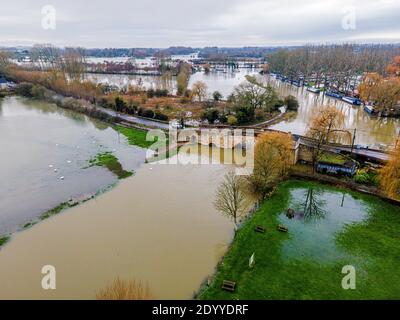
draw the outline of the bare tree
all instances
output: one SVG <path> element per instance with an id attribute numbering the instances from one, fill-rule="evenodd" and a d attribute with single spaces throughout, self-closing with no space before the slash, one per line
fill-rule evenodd
<path id="1" fill-rule="evenodd" d="M 9 53 L 4 51 L 0 51 L 0 74 L 2 74 L 6 73 L 7 69 L 10 64 L 10 59 L 11 57 Z"/>
<path id="2" fill-rule="evenodd" d="M 69 79 L 76 80 L 82 80 L 82 77 L 85 71 L 85 56 L 84 49 L 80 48 L 66 48 L 61 58 L 58 60 L 59 64 L 58 68 L 63 71 L 65 75 L 69 77 Z"/>
<path id="3" fill-rule="evenodd" d="M 312 157 L 313 169 L 315 173 L 315 171 L 317 162 L 320 160 L 321 156 L 325 153 L 324 146 L 330 142 L 337 142 L 342 138 L 345 133 L 347 137 L 348 132 L 344 130 L 344 123 L 345 117 L 343 113 L 334 106 L 329 106 L 321 109 L 314 116 L 311 120 L 309 124 L 308 130 L 305 135 L 313 140 L 312 153 Z"/>
<path id="4" fill-rule="evenodd" d="M 37 66 L 41 71 L 47 70 L 51 70 L 57 68 L 61 57 L 61 50 L 58 48 L 50 44 L 37 44 L 32 47 L 31 52 L 31 56 L 32 60 Z"/>
<path id="5" fill-rule="evenodd" d="M 208 90 L 207 84 L 201 81 L 196 81 L 192 86 L 192 91 L 191 89 L 192 95 L 192 96 L 197 97 L 199 101 L 200 102 L 207 97 L 207 88 Z"/>
<path id="6" fill-rule="evenodd" d="M 225 215 L 231 218 L 234 221 L 236 228 L 238 224 L 238 218 L 242 217 L 246 212 L 248 205 L 247 198 L 244 189 L 244 182 L 242 177 L 238 176 L 232 171 L 226 174 L 223 181 L 218 188 L 215 202 L 214 203 L 215 208 Z"/>

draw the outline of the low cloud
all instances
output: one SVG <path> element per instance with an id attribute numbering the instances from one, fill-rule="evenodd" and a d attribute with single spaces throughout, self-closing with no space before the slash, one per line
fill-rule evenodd
<path id="1" fill-rule="evenodd" d="M 47 42 L 62 46 L 67 45 L 78 45 L 88 47 L 167 47 L 173 45 L 198 46 L 250 46 L 293 45 L 316 42 L 400 42 L 400 20 L 398 16 L 400 9 L 400 0 L 305 0 L 301 1 L 285 0 L 205 0 L 133 1 L 123 0 L 105 1 L 101 0 L 93 1 L 71 0 L 67 1 L 53 0 L 47 2 L 32 0 L 15 0 L 2 3 L 0 15 L 0 45 L 21 45 Z M 44 30 L 41 26 L 41 9 L 43 5 L 52 5 L 56 10 L 58 27 L 54 30 Z M 342 20 L 350 10 L 354 9 L 355 29 L 343 29 Z"/>

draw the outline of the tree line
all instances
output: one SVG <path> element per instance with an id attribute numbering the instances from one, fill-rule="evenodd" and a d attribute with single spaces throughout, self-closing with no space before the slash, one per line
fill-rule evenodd
<path id="1" fill-rule="evenodd" d="M 274 53 L 267 56 L 269 71 L 279 73 L 291 79 L 304 82 L 317 87 L 323 86 L 343 92 L 356 89 L 361 76 L 365 73 L 375 72 L 380 74 L 385 75 L 387 71 L 387 66 L 392 59 L 400 53 L 400 47 L 395 45 L 382 45 L 378 44 L 364 45 L 345 44 L 341 45 L 309 45 L 292 50 L 286 49 Z"/>

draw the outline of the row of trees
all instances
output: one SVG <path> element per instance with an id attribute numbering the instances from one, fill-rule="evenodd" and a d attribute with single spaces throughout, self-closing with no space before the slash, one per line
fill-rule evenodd
<path id="1" fill-rule="evenodd" d="M 49 44 L 36 44 L 31 50 L 31 57 L 35 67 L 41 71 L 62 72 L 62 74 L 73 80 L 81 80 L 85 72 L 86 69 L 85 49 L 78 47 L 75 48 L 71 47 L 67 47 L 62 49 Z"/>
<path id="2" fill-rule="evenodd" d="M 387 76 L 386 77 L 378 73 L 369 73 L 365 74 L 359 87 L 360 97 L 365 101 L 373 104 L 375 111 L 390 115 L 395 115 L 400 116 L 400 56 L 396 56 L 391 63 L 387 66 L 386 71 Z"/>
<path id="3" fill-rule="evenodd" d="M 343 91 L 356 89 L 359 77 L 366 72 L 376 72 L 382 75 L 386 73 L 388 64 L 394 56 L 400 52 L 399 46 L 381 45 L 377 45 L 359 46 L 351 44 L 345 44 L 343 45 L 310 45 L 292 50 L 288 49 L 282 50 L 268 56 L 267 58 L 270 71 L 280 73 L 292 79 L 299 80 L 303 80 L 316 86 L 325 85 L 335 89 Z"/>

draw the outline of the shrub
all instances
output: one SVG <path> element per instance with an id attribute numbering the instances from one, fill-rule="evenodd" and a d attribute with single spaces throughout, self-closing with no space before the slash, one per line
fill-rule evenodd
<path id="1" fill-rule="evenodd" d="M 126 112 L 129 114 L 134 114 L 138 111 L 139 107 L 139 103 L 136 101 L 130 101 L 129 105 L 126 108 Z"/>
<path id="2" fill-rule="evenodd" d="M 47 89 L 41 86 L 37 85 L 33 85 L 30 91 L 32 97 L 39 99 L 44 99 L 49 96 L 46 91 L 48 91 Z"/>
<path id="3" fill-rule="evenodd" d="M 125 111 L 126 107 L 126 103 L 122 98 L 118 97 L 116 97 L 115 100 L 115 107 L 116 111 L 123 112 Z"/>
<path id="4" fill-rule="evenodd" d="M 361 169 L 359 170 L 358 170 L 356 175 L 354 178 L 355 182 L 362 184 L 374 186 L 378 186 L 378 175 L 376 172 L 366 169 Z"/>
<path id="5" fill-rule="evenodd" d="M 99 300 L 152 300 L 152 295 L 148 285 L 144 285 L 140 282 L 132 281 L 124 281 L 117 278 L 112 284 L 101 290 L 96 293 L 96 299 Z"/>
<path id="6" fill-rule="evenodd" d="M 227 116 L 225 114 L 221 114 L 219 117 L 219 122 L 223 124 L 226 124 L 228 120 Z"/>
<path id="7" fill-rule="evenodd" d="M 232 115 L 230 115 L 229 117 L 228 115 L 227 122 L 230 126 L 233 126 L 237 124 L 238 122 L 236 117 Z"/>
<path id="8" fill-rule="evenodd" d="M 152 110 L 148 109 L 139 108 L 138 114 L 143 117 L 150 118 L 154 118 L 154 112 Z"/>
<path id="9" fill-rule="evenodd" d="M 168 96 L 168 90 L 164 89 L 157 89 L 156 91 L 155 89 L 154 95 L 157 97 L 164 97 Z"/>
<path id="10" fill-rule="evenodd" d="M 216 91 L 213 93 L 213 97 L 214 101 L 218 102 L 219 101 L 223 98 L 222 94 L 218 91 Z"/>
<path id="11" fill-rule="evenodd" d="M 209 109 L 202 114 L 202 119 L 204 120 L 208 120 L 208 123 L 213 124 L 218 118 L 219 120 L 219 111 L 215 109 Z"/>
<path id="12" fill-rule="evenodd" d="M 295 111 L 297 111 L 299 107 L 299 105 L 298 101 L 294 96 L 290 95 L 284 99 L 284 104 L 287 106 L 288 110 Z"/>
<path id="13" fill-rule="evenodd" d="M 153 98 L 155 94 L 155 93 L 154 89 L 149 89 L 147 92 L 147 97 L 149 98 Z"/>
<path id="14" fill-rule="evenodd" d="M 255 112 L 255 116 L 256 120 L 263 120 L 265 117 L 265 111 L 262 109 L 256 109 Z"/>
<path id="15" fill-rule="evenodd" d="M 15 90 L 16 94 L 26 97 L 32 97 L 32 93 L 31 92 L 33 85 L 33 84 L 25 82 L 23 82 L 17 85 Z"/>
<path id="16" fill-rule="evenodd" d="M 274 109 L 272 110 L 279 111 L 279 109 L 285 105 L 285 104 L 284 100 L 280 99 L 277 99 L 277 100 L 274 105 L 273 108 Z"/>
<path id="17" fill-rule="evenodd" d="M 169 117 L 168 119 L 168 116 L 162 113 L 157 111 L 156 113 L 155 111 L 154 118 L 162 121 L 168 121 Z"/>

